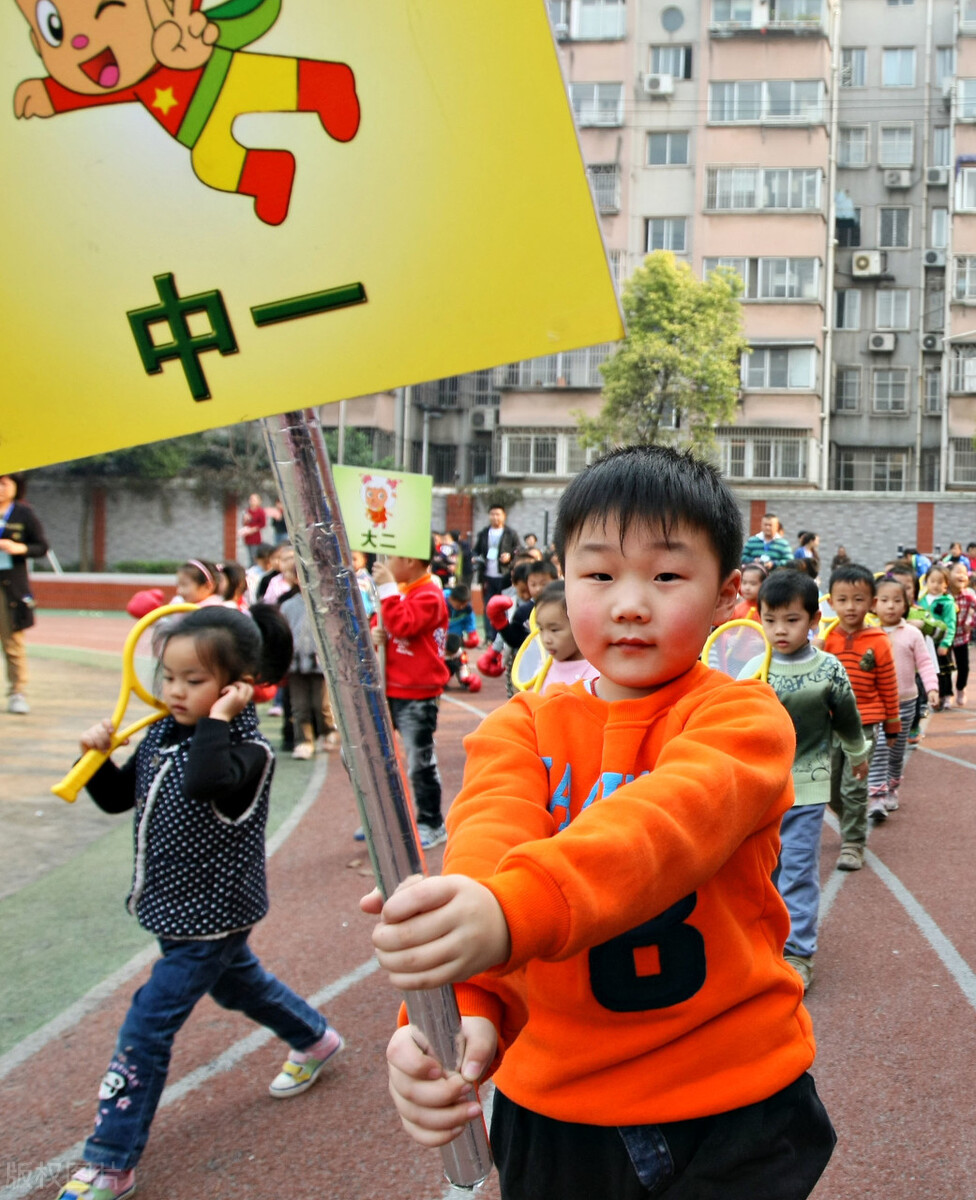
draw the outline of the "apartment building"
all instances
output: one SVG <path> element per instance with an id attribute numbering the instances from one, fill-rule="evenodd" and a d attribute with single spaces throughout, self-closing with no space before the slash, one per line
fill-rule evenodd
<path id="1" fill-rule="evenodd" d="M 751 352 L 743 357 L 741 402 L 734 423 L 716 431 L 720 461 L 727 476 L 746 485 L 888 492 L 976 488 L 976 0 L 546 0 L 614 275 L 621 283 L 651 250 L 670 250 L 702 277 L 719 265 L 735 267 L 743 280 L 742 317 Z M 574 413 L 599 409 L 600 365 L 614 347 L 599 346 L 412 388 L 401 404 L 405 462 L 417 470 L 423 462 L 439 482 L 558 483 L 588 459 L 575 437 Z"/>

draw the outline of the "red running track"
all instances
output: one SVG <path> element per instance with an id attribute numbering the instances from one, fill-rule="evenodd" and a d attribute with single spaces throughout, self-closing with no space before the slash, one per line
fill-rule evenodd
<path id="1" fill-rule="evenodd" d="M 824 830 L 825 915 L 809 1004 L 820 1048 L 814 1074 L 840 1137 L 834 1158 L 814 1195 L 817 1199 L 976 1200 L 976 1140 L 972 1136 L 972 1067 L 976 1050 L 976 897 L 972 884 L 976 821 L 976 713 L 959 710 L 934 717 L 925 740 L 909 757 L 902 809 L 871 834 L 868 867 L 848 876 L 833 870 L 840 839 L 831 827 Z M 273 1039 L 242 1055 L 232 1068 L 205 1078 L 220 1056 L 255 1033 L 249 1021 L 203 1001 L 177 1041 L 169 1082 L 185 1090 L 159 1111 L 139 1174 L 144 1200 L 241 1195 L 253 1200 L 344 1198 L 438 1200 L 446 1194 L 438 1153 L 418 1149 L 401 1133 L 386 1093 L 384 1051 L 398 1002 L 379 972 L 370 973 L 369 921 L 358 912 L 358 899 L 370 884 L 365 856 L 349 836 L 357 820 L 348 781 L 336 763 L 315 802 L 269 866 L 273 911 L 254 933 L 254 944 L 266 965 L 310 997 L 339 982 L 341 993 L 321 1006 L 348 1041 L 331 1075 L 302 1098 L 274 1102 L 265 1091 L 284 1055 Z M 7 1159 L 6 1179 L 0 1178 L 0 1200 L 55 1194 L 52 1181 L 30 1191 L 17 1183 L 21 1173 L 46 1169 L 52 1176 L 65 1152 L 88 1134 L 96 1090 L 131 992 L 144 971 L 57 1041 L 40 1050 L 5 1078 L 0 1114 Z M 461 737 L 504 695 L 499 681 L 488 681 L 478 698 L 452 691 L 442 707 L 438 743 L 447 797 L 457 789 L 462 763 Z M 483 1195 L 498 1196 L 494 1179 Z"/>

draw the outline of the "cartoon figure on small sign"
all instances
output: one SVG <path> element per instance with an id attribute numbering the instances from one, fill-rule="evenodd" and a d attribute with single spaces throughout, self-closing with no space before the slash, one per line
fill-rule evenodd
<path id="1" fill-rule="evenodd" d="M 362 476 L 362 494 L 367 517 L 373 530 L 386 528 L 387 523 L 393 513 L 396 501 L 397 479 L 367 474 Z"/>
<path id="2" fill-rule="evenodd" d="M 279 15 L 282 0 L 227 0 L 204 12 L 199 0 L 15 0 L 31 27 L 31 43 L 46 67 L 48 77 L 25 79 L 15 88 L 14 107 L 17 118 L 46 117 L 77 109 L 115 103 L 140 102 L 168 133 L 190 149 L 193 171 L 202 182 L 215 190 L 252 196 L 257 217 L 268 225 L 280 225 L 287 217 L 295 171 L 295 156 L 283 149 L 249 149 L 236 140 L 231 130 L 236 117 L 246 113 L 315 112 L 326 132 L 337 142 L 349 142 L 359 129 L 360 111 L 353 71 L 344 63 L 250 53 L 241 50 L 267 32 Z"/>

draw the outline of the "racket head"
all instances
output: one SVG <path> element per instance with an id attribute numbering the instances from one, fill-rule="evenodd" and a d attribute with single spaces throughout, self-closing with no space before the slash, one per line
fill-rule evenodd
<path id="1" fill-rule="evenodd" d="M 520 646 L 513 661 L 511 674 L 513 685 L 518 691 L 540 690 L 551 659 L 543 647 L 540 635 L 536 629 Z"/>
<path id="2" fill-rule="evenodd" d="M 719 626 L 713 630 L 706 641 L 701 654 L 701 661 L 713 669 L 718 670 L 736 680 L 756 679 L 767 680 L 771 649 L 760 624 L 746 619 L 734 619 Z"/>

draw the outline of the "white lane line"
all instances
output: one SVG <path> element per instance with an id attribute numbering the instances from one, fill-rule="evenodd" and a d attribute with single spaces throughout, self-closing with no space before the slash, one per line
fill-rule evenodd
<path id="1" fill-rule="evenodd" d="M 441 700 L 445 702 L 464 709 L 479 718 L 479 721 L 485 717 L 487 713 L 466 701 L 461 700 L 442 692 Z"/>
<path id="2" fill-rule="evenodd" d="M 976 770 L 976 763 L 964 760 L 945 753 L 934 750 L 927 747 L 916 747 L 924 753 L 966 768 Z"/>
<path id="3" fill-rule="evenodd" d="M 0 1057 L 0 1081 L 49 1043 L 76 1025 L 86 1016 L 104 1003 L 106 999 L 158 956 L 158 947 L 154 943 L 141 951 L 59 1014 L 24 1039 Z M 315 763 L 312 774 L 302 796 L 266 844 L 266 852 L 269 857 L 277 851 L 311 807 L 325 781 L 328 770 L 328 760 L 324 757 Z"/>
<path id="4" fill-rule="evenodd" d="M 269 1030 L 261 1026 L 254 1032 L 233 1045 L 210 1062 L 198 1068 L 164 1090 L 158 1108 L 165 1107 L 179 1101 L 217 1076 L 236 1067 L 241 1060 L 261 1047 L 276 1036 Z M 42 1186 L 63 1181 L 70 1169 L 82 1159 L 85 1141 L 78 1141 L 44 1164 L 28 1169 L 14 1182 L 0 1190 L 0 1200 L 18 1200 Z M 380 968 L 376 958 L 370 958 L 308 999 L 313 1007 L 320 1008 L 363 981 Z"/>
<path id="5" fill-rule="evenodd" d="M 903 907 L 923 937 L 935 952 L 971 1006 L 976 1010 L 976 975 L 965 960 L 924 907 L 894 873 L 870 849 L 866 849 L 865 860 Z M 840 832 L 836 817 L 828 810 L 826 817 L 828 823 L 835 832 Z M 830 904 L 834 900 L 839 889 L 840 884 L 831 891 Z M 821 922 L 825 915 L 822 896 L 821 909 Z M 825 894 L 831 890 L 832 879 L 824 890 Z"/>

